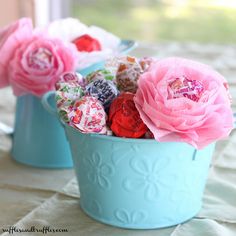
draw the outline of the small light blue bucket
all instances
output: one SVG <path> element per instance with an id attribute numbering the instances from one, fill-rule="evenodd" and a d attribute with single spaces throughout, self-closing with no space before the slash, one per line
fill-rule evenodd
<path id="1" fill-rule="evenodd" d="M 32 95 L 26 95 L 18 98 L 16 108 L 15 123 L 12 147 L 12 157 L 18 162 L 36 167 L 47 168 L 71 168 L 73 165 L 69 146 L 65 136 L 64 131 L 57 117 L 52 115 L 46 111 L 41 103 L 41 99 Z M 55 107 L 55 101 L 51 98 L 50 104 Z"/>
<path id="2" fill-rule="evenodd" d="M 17 98 L 15 122 L 13 137 L 12 152 L 13 159 L 21 163 L 36 167 L 47 168 L 72 168 L 73 166 L 69 145 L 66 139 L 64 131 L 56 115 L 56 106 L 54 97 L 54 93 L 49 92 L 42 97 L 42 99 L 32 95 L 26 95 Z M 122 40 L 117 51 L 119 55 L 126 54 L 137 46 L 136 42 L 132 40 Z M 89 73 L 96 70 L 104 68 L 104 62 L 98 62 L 78 72 L 85 76 Z"/>
<path id="3" fill-rule="evenodd" d="M 193 147 L 185 143 L 168 142 L 162 143 L 149 139 L 129 139 L 93 134 L 83 134 L 68 125 L 64 125 L 71 148 L 74 164 L 80 190 L 80 205 L 83 211 L 91 217 L 101 222 L 118 227 L 134 229 L 148 229 L 159 228 L 176 225 L 184 222 L 195 216 L 199 211 L 201 207 L 203 193 L 208 173 L 209 166 L 214 149 L 214 144 L 210 145 L 202 150 L 197 150 Z"/>

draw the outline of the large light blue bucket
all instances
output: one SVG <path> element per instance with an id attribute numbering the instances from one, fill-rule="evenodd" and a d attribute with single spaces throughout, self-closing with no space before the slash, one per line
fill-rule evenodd
<path id="1" fill-rule="evenodd" d="M 83 134 L 65 124 L 66 133 L 70 144 L 76 173 L 80 190 L 80 205 L 84 212 L 91 217 L 101 222 L 115 226 L 124 228 L 141 229 L 148 229 L 166 227 L 182 223 L 190 219 L 198 213 L 201 207 L 203 193 L 208 173 L 209 166 L 214 148 L 213 144 L 204 149 L 199 151 L 187 144 L 170 142 L 160 143 L 154 140 L 142 139 L 129 139 L 92 134 Z"/>

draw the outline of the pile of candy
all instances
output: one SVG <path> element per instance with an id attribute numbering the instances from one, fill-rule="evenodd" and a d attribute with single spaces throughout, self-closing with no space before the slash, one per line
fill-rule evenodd
<path id="1" fill-rule="evenodd" d="M 58 109 L 60 116 L 66 123 L 84 133 L 98 133 L 129 138 L 154 138 L 160 142 L 185 142 L 190 144 L 199 149 L 203 148 L 211 143 L 228 136 L 233 127 L 233 119 L 230 98 L 227 83 L 224 77 L 206 65 L 182 58 L 169 58 L 158 60 L 147 58 L 138 59 L 127 55 L 126 57 L 116 58 L 107 62 L 105 69 L 94 72 L 83 78 L 82 76 L 75 73 L 67 73 L 63 74 L 57 84 L 57 95 L 56 97 Z"/>
<path id="2" fill-rule="evenodd" d="M 137 89 L 137 82 L 141 74 L 145 72 L 153 61 L 153 58 L 145 58 L 139 59 L 129 56 L 116 58 L 107 62 L 104 70 L 98 70 L 84 77 L 77 73 L 73 72 L 69 72 L 62 74 L 56 85 L 56 100 L 59 116 L 66 123 L 84 133 L 95 133 L 111 135 L 114 134 L 120 137 L 134 138 L 147 137 L 152 137 L 147 127 L 141 119 L 138 111 L 135 106 L 133 99 Z"/>

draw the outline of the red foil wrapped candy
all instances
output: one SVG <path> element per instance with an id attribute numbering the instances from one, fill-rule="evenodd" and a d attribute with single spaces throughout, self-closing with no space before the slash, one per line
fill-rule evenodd
<path id="1" fill-rule="evenodd" d="M 144 135 L 148 130 L 146 126 L 141 119 L 138 111 L 136 108 L 133 100 L 134 94 L 127 92 L 123 92 L 125 93 L 121 93 L 118 97 L 114 99 L 110 107 L 109 114 L 109 119 L 110 127 L 113 132 L 116 136 L 122 137 L 133 138 L 138 138 Z"/>

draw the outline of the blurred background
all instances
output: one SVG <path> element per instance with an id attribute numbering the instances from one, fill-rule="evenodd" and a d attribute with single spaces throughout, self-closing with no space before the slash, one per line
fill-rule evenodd
<path id="1" fill-rule="evenodd" d="M 28 16 L 33 18 L 36 25 L 43 25 L 54 19 L 71 16 L 78 18 L 83 22 L 89 25 L 95 24 L 106 29 L 123 38 L 127 38 L 145 42 L 162 42 L 171 41 L 184 42 L 189 41 L 193 42 L 206 43 L 234 44 L 236 41 L 235 27 L 236 23 L 236 0 L 98 0 L 9 0 L 11 1 L 0 0 L 0 27 L 23 16 Z"/>
<path id="2" fill-rule="evenodd" d="M 96 24 L 114 32 L 122 38 L 128 38 L 137 39 L 141 41 L 155 42 L 160 41 L 192 41 L 206 43 L 210 42 L 219 43 L 236 43 L 236 37 L 235 29 L 236 21 L 236 0 L 117 0 L 73 0 L 72 15 L 79 18 L 84 22 L 88 24 Z"/>

